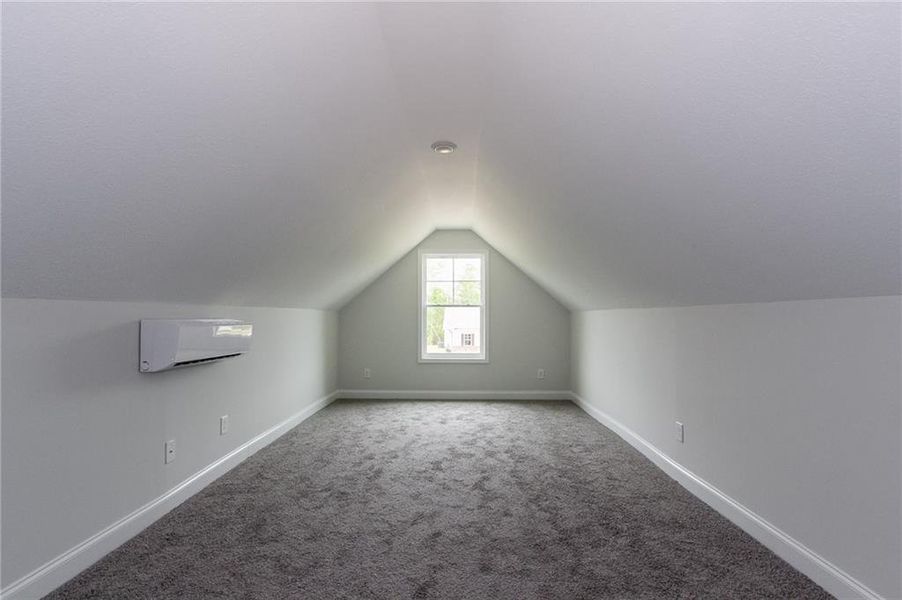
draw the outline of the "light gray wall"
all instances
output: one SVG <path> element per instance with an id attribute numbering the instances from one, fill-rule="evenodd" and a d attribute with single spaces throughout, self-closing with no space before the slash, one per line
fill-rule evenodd
<path id="1" fill-rule="evenodd" d="M 343 308 L 339 311 L 339 382 L 342 389 L 379 390 L 570 390 L 570 312 L 472 231 L 464 230 L 441 230 L 433 233 Z M 445 251 L 488 250 L 489 364 L 418 364 L 418 252 L 420 248 Z M 536 378 L 537 368 L 546 368 L 546 377 L 543 381 Z M 364 379 L 362 373 L 364 367 L 371 369 L 371 379 Z"/>
<path id="2" fill-rule="evenodd" d="M 83 301 L 4 299 L 2 305 L 2 531 L 2 581 L 5 586 L 167 491 L 207 465 L 336 389 L 337 314 L 315 310 Z M 214 364 L 152 374 L 138 374 L 138 319 L 155 317 L 231 317 L 254 321 L 255 337 L 250 354 Z M 169 439 L 177 439 L 177 458 L 172 464 L 163 464 L 163 443 Z M 219 416 L 229 414 L 232 428 L 226 436 L 219 436 Z"/>
<path id="3" fill-rule="evenodd" d="M 902 598 L 900 586 L 900 396 L 900 296 L 664 309 L 592 311 L 573 314 L 573 389 L 587 402 L 639 434 L 669 456 L 887 598 Z M 675 441 L 675 420 L 685 422 L 685 444 Z"/>

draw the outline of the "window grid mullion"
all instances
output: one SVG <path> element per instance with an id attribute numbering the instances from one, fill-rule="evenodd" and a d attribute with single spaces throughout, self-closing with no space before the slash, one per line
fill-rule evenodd
<path id="1" fill-rule="evenodd" d="M 455 298 L 457 283 L 468 282 L 477 283 L 480 287 L 480 302 L 477 304 L 430 304 L 428 298 L 424 298 L 425 302 L 425 308 L 479 308 L 479 315 L 481 344 L 485 343 L 484 335 L 485 329 L 485 290 L 483 289 L 485 280 L 485 260 L 484 255 L 480 257 L 480 278 L 476 279 L 468 279 L 458 280 L 456 276 L 456 256 L 446 256 L 451 260 L 452 272 L 452 280 L 437 280 L 429 279 L 428 273 L 424 273 L 424 280 L 427 285 L 431 283 L 442 284 L 451 283 L 451 298 Z M 443 357 L 446 355 L 440 353 L 430 353 L 425 350 L 424 355 Z M 461 360 L 466 360 L 466 358 L 461 358 Z M 485 349 L 481 350 L 484 354 Z M 425 320 L 425 312 L 423 317 Z"/>
<path id="2" fill-rule="evenodd" d="M 462 308 L 475 308 L 485 306 L 482 304 L 428 304 L 427 302 L 426 306 L 430 308 L 440 308 L 438 307 L 447 308 L 453 308 L 457 307 Z"/>

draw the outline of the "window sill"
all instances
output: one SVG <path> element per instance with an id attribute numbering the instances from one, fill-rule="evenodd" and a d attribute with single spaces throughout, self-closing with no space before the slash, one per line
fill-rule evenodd
<path id="1" fill-rule="evenodd" d="M 418 359 L 418 363 L 423 364 L 430 364 L 434 363 L 445 364 L 488 364 L 489 362 L 488 357 L 470 358 L 433 357 L 426 357 L 420 356 Z"/>

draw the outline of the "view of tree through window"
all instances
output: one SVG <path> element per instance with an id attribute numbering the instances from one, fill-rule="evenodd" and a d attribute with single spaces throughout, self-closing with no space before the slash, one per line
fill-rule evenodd
<path id="1" fill-rule="evenodd" d="M 424 265 L 425 305 L 425 320 L 423 329 L 426 355 L 466 354 L 482 355 L 483 279 L 483 257 L 471 255 L 450 255 L 432 256 L 426 255 Z"/>

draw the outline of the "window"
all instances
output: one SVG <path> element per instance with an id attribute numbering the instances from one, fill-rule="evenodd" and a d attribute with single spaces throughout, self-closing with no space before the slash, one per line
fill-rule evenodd
<path id="1" fill-rule="evenodd" d="M 487 362 L 486 341 L 486 284 L 487 258 L 485 252 L 450 253 L 434 252 L 420 252 L 420 313 L 419 342 L 421 362 Z"/>

